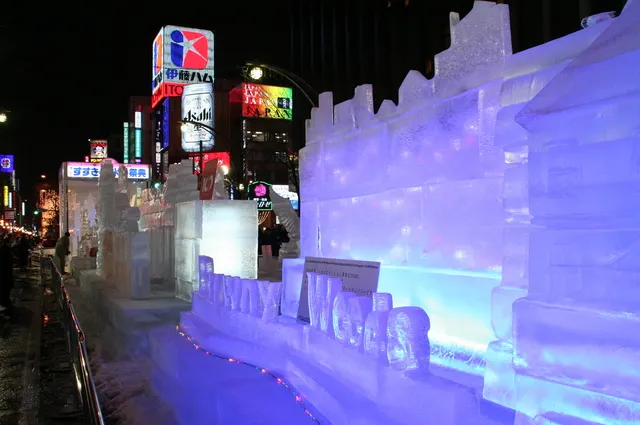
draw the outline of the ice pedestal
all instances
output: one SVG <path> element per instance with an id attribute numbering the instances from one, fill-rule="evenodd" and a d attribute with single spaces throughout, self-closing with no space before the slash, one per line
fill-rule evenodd
<path id="1" fill-rule="evenodd" d="M 257 279 L 257 210 L 253 201 L 244 201 L 211 200 L 213 201 L 193 201 L 176 204 L 175 255 L 176 296 L 187 301 L 191 300 L 191 293 L 198 290 L 198 256 L 203 255 L 213 258 L 215 266 L 215 272 L 243 278 Z"/>

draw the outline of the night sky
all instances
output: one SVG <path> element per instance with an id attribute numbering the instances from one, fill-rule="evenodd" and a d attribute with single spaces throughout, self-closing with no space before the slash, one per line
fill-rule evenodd
<path id="1" fill-rule="evenodd" d="M 11 111 L 8 122 L 0 127 L 0 153 L 16 154 L 16 169 L 23 194 L 38 181 L 41 173 L 55 178 L 62 162 L 68 160 L 81 160 L 88 152 L 88 138 L 106 138 L 110 133 L 119 131 L 126 116 L 129 95 L 150 95 L 152 42 L 162 26 L 168 24 L 207 29 L 215 32 L 216 75 L 220 77 L 238 75 L 240 66 L 248 60 L 261 59 L 276 64 L 287 60 L 288 20 L 287 1 L 278 2 L 256 1 L 231 2 L 201 1 L 173 3 L 176 11 L 170 12 L 170 5 L 146 9 L 131 1 L 127 5 L 141 9 L 135 10 L 114 6 L 44 9 L 31 3 L 28 10 L 11 9 L 0 12 L 0 109 Z M 181 9 L 193 9 L 193 13 L 181 13 Z M 264 31 L 254 31 L 261 26 Z"/>

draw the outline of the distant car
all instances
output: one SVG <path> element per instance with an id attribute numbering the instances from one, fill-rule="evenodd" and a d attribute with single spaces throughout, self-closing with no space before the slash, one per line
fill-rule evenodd
<path id="1" fill-rule="evenodd" d="M 45 248 L 55 248 L 57 240 L 58 239 L 46 238 L 42 240 L 42 247 Z"/>

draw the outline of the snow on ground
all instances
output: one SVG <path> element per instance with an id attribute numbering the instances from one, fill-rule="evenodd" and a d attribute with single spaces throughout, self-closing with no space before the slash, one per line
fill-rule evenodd
<path id="1" fill-rule="evenodd" d="M 104 340 L 104 329 L 99 319 L 72 278 L 67 278 L 65 283 L 82 328 L 85 334 L 94 378 L 104 416 L 108 425 L 174 425 L 178 423 L 171 408 L 154 394 L 151 388 L 150 377 L 150 360 L 143 357 L 112 360 L 105 357 L 103 348 Z"/>

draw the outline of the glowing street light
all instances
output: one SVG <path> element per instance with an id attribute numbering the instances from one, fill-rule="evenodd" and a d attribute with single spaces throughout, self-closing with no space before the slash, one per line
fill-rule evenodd
<path id="1" fill-rule="evenodd" d="M 46 175 L 42 174 L 40 177 L 42 178 L 40 179 L 46 179 Z"/>
<path id="2" fill-rule="evenodd" d="M 249 72 L 249 77 L 253 80 L 259 80 L 263 77 L 264 73 L 262 68 L 255 66 L 257 67 L 253 67 Z"/>
<path id="3" fill-rule="evenodd" d="M 5 123 L 7 120 L 7 114 L 3 112 L 1 112 L 0 115 L 0 123 Z"/>

